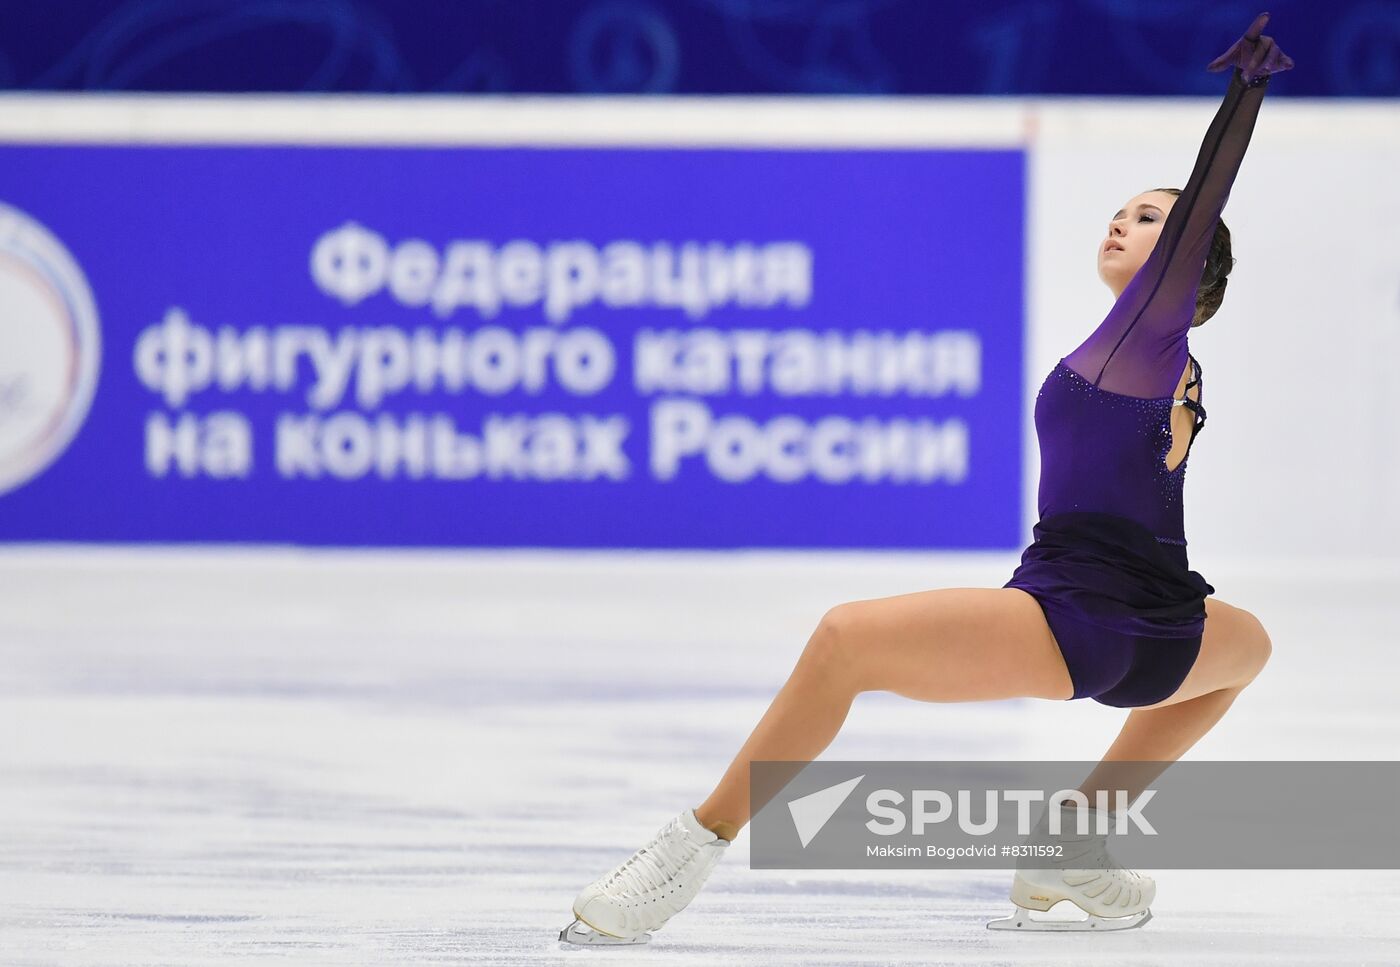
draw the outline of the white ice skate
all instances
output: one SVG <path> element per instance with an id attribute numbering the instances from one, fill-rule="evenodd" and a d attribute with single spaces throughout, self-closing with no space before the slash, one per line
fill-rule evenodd
<path id="1" fill-rule="evenodd" d="M 574 922 L 560 932 L 559 940 L 576 944 L 638 944 L 650 941 L 650 931 L 658 929 L 693 899 L 730 843 L 699 823 L 693 809 L 687 809 L 662 827 L 652 840 L 619 866 L 584 889 L 573 903 Z"/>
<path id="2" fill-rule="evenodd" d="M 1106 852 L 1107 833 L 1095 833 L 1098 814 L 1091 809 L 1088 834 L 1078 834 L 1073 808 L 1064 809 L 1062 833 L 1050 836 L 1043 820 L 1030 842 L 1040 844 L 1057 844 L 1063 847 L 1062 856 L 1030 858 L 1018 863 L 1010 895 L 1016 909 L 1011 916 L 987 922 L 987 928 L 1032 931 L 1110 931 L 1139 927 L 1151 919 L 1150 905 L 1155 896 L 1155 882 L 1151 877 L 1121 868 Z M 1033 917 L 1032 911 L 1047 912 L 1065 900 L 1088 916 L 1084 917 Z M 1108 829 L 1112 829 L 1117 817 L 1110 812 Z"/>

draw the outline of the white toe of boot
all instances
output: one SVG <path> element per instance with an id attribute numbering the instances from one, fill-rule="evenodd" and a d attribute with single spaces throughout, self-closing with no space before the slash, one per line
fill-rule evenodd
<path id="1" fill-rule="evenodd" d="M 693 809 L 687 809 L 669 822 L 644 846 L 623 863 L 585 888 L 574 901 L 573 912 L 578 919 L 594 929 L 615 937 L 634 937 L 662 926 L 692 900 L 730 844 L 699 823 Z"/>

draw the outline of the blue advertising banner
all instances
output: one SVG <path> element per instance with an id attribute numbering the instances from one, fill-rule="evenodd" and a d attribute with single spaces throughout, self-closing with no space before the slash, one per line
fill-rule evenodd
<path id="1" fill-rule="evenodd" d="M 450 546 L 1016 548 L 1021 542 L 1024 156 L 1020 150 L 750 150 L 48 145 L 0 147 L 0 540 L 191 541 Z"/>

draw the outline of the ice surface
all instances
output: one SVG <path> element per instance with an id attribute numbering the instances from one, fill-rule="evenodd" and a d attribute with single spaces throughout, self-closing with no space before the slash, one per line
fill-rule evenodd
<path id="1" fill-rule="evenodd" d="M 395 964 L 1131 964 L 1135 965 L 1386 964 L 1400 963 L 1400 874 L 1395 871 L 1154 871 L 1160 891 L 1147 927 L 1117 935 L 1024 935 L 987 932 L 985 920 L 1009 913 L 1009 871 L 750 871 L 743 834 L 695 902 L 641 949 L 562 948 L 557 939 L 578 889 L 629 854 L 681 808 L 701 802 L 782 682 L 822 612 L 838 602 L 945 586 L 1000 586 L 1014 555 L 604 554 L 9 547 L 0 552 L 0 963 L 7 965 Z M 1293 571 L 1210 568 L 1219 596 L 1261 615 L 1276 646 L 1271 664 L 1189 759 L 1391 759 L 1400 747 L 1400 711 L 1395 700 L 1400 596 L 1394 570 Z M 826 759 L 1097 759 L 1127 713 L 1084 701 L 925 705 L 882 693 L 861 695 Z"/>

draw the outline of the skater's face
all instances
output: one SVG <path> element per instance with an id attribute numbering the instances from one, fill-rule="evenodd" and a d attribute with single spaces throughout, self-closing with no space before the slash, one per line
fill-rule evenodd
<path id="1" fill-rule="evenodd" d="M 1098 259 L 1098 271 L 1100 276 L 1117 298 L 1145 262 L 1155 246 L 1168 213 L 1177 197 L 1167 192 L 1149 191 L 1138 195 L 1128 201 L 1109 221 L 1107 235 L 1099 242 Z"/>

